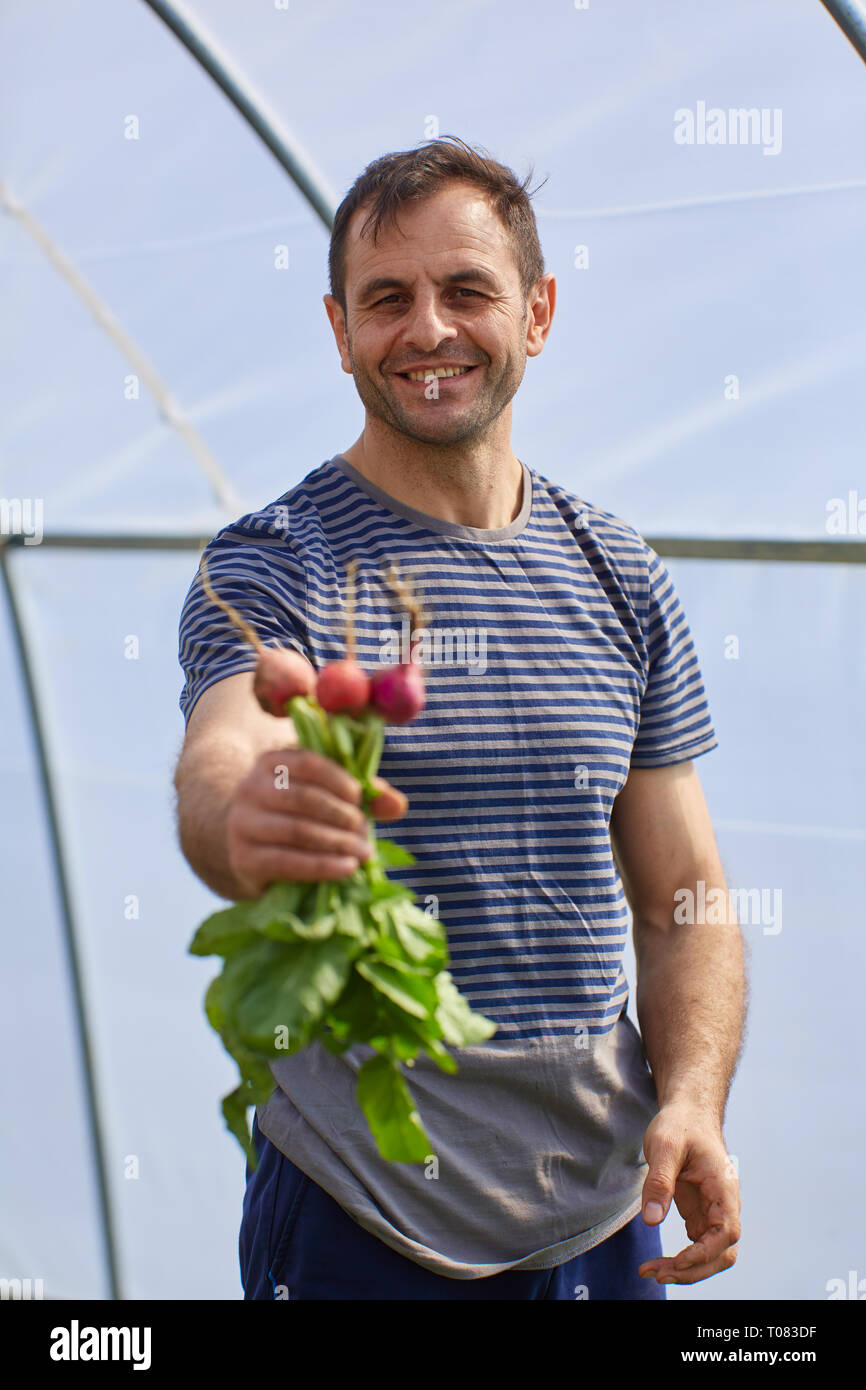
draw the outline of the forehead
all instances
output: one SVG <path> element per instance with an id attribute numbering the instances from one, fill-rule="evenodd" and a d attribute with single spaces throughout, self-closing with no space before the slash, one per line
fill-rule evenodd
<path id="1" fill-rule="evenodd" d="M 460 265 L 477 264 L 502 279 L 515 269 L 507 231 L 483 192 L 470 185 L 453 185 L 445 188 L 418 203 L 405 204 L 398 209 L 396 225 L 388 219 L 381 225 L 374 247 L 371 228 L 361 237 L 360 230 L 371 209 L 370 203 L 355 210 L 349 225 L 346 247 L 346 283 L 351 294 L 360 296 L 372 279 L 389 274 L 400 276 L 410 281 L 420 273 L 442 274 Z"/>

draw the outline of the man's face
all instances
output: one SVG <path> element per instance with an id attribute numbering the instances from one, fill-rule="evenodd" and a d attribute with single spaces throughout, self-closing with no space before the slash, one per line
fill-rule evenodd
<path id="1" fill-rule="evenodd" d="M 518 271 L 504 228 L 482 193 L 458 182 L 418 204 L 399 210 L 399 228 L 385 224 L 374 248 L 370 236 L 357 236 L 370 207 L 357 209 L 350 224 L 346 260 L 347 321 L 332 296 L 324 297 L 340 348 L 344 371 L 351 371 L 367 412 L 399 433 L 426 444 L 447 446 L 482 437 L 513 397 L 523 377 L 527 355 L 536 355 L 542 345 L 522 295 Z M 466 373 L 433 381 L 408 379 L 404 373 L 441 366 L 470 367 Z"/>

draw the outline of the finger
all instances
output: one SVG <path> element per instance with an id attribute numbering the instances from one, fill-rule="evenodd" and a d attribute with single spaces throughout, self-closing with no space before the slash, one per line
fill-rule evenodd
<path id="1" fill-rule="evenodd" d="M 372 779 L 375 786 L 381 789 L 380 794 L 370 802 L 370 811 L 374 818 L 388 821 L 398 819 L 404 815 L 408 808 L 408 800 L 404 793 L 391 785 L 382 778 L 377 776 Z"/>
<path id="2" fill-rule="evenodd" d="M 286 792 L 277 790 L 276 798 L 268 798 L 269 806 L 317 822 L 324 823 L 364 838 L 368 836 L 368 824 L 367 819 L 360 807 L 349 803 L 329 790 L 315 783 L 302 781 L 295 777 Z"/>
<path id="3" fill-rule="evenodd" d="M 280 760 L 289 768 L 289 778 L 323 787 L 337 797 L 357 806 L 361 804 L 362 790 L 360 782 L 331 758 L 308 749 L 300 750 L 286 750 Z"/>
<path id="4" fill-rule="evenodd" d="M 258 847 L 269 847 L 277 850 L 294 849 L 362 858 L 369 858 L 372 848 L 365 834 L 352 833 L 326 823 L 292 815 L 278 815 L 267 811 L 250 815 L 244 825 L 244 837 L 248 843 Z"/>
<path id="5" fill-rule="evenodd" d="M 250 854 L 244 877 L 254 879 L 262 886 L 262 891 L 275 882 L 286 880 L 304 882 L 340 879 L 350 876 L 359 868 L 358 857 L 336 855 L 273 847 L 265 847 Z"/>
<path id="6" fill-rule="evenodd" d="M 714 1260 L 739 1239 L 741 1234 L 739 1223 L 732 1220 L 719 1225 L 713 1225 L 701 1236 L 677 1255 L 674 1259 L 676 1269 L 682 1270 Z"/>
<path id="7" fill-rule="evenodd" d="M 706 1261 L 692 1268 L 685 1270 L 677 1270 L 672 1267 L 666 1267 L 658 1271 L 657 1278 L 658 1282 L 663 1284 L 674 1283 L 682 1285 L 695 1283 L 731 1268 L 736 1261 L 738 1253 L 738 1246 L 731 1246 L 720 1256 L 712 1261 Z"/>
<path id="8" fill-rule="evenodd" d="M 642 1218 L 646 1224 L 657 1225 L 665 1218 L 672 1200 L 681 1165 L 681 1157 L 679 1147 L 673 1140 L 659 1139 L 651 1147 L 651 1154 L 646 1154 L 649 1164 L 649 1170 L 642 1189 Z"/>

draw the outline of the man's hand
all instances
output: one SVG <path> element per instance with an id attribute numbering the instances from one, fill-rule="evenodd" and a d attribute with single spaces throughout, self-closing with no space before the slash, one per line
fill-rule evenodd
<path id="1" fill-rule="evenodd" d="M 738 1181 L 726 1149 L 717 1117 L 687 1104 L 673 1102 L 662 1107 L 647 1129 L 642 1149 L 650 1168 L 642 1192 L 642 1217 L 647 1224 L 658 1225 L 665 1217 L 673 1199 L 693 1243 L 673 1257 L 662 1257 L 642 1263 L 637 1273 L 642 1277 L 656 1277 L 659 1283 L 692 1284 L 733 1266 L 737 1256 L 736 1243 L 741 1236 L 740 1219 L 741 1204 Z"/>
<path id="2" fill-rule="evenodd" d="M 233 877 L 249 898 L 258 897 L 270 884 L 278 880 L 313 881 L 351 876 L 370 852 L 364 813 L 361 809 L 362 790 L 359 782 L 329 757 L 291 746 L 262 753 L 232 796 L 226 816 L 226 855 Z M 370 807 L 375 818 L 390 820 L 404 816 L 408 803 L 405 795 L 380 778 L 374 780 L 382 791 Z"/>

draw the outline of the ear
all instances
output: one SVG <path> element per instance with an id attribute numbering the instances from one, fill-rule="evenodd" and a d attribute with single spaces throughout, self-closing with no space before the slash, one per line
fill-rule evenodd
<path id="1" fill-rule="evenodd" d="M 349 374 L 353 374 L 351 360 L 348 349 L 348 338 L 344 313 L 340 304 L 335 297 L 328 293 L 323 296 L 323 301 L 333 331 L 340 355 L 343 370 Z"/>
<path id="2" fill-rule="evenodd" d="M 536 356 L 541 352 L 552 323 L 556 299 L 556 283 L 554 273 L 548 272 L 539 279 L 529 299 L 528 308 L 526 351 L 528 356 Z"/>

